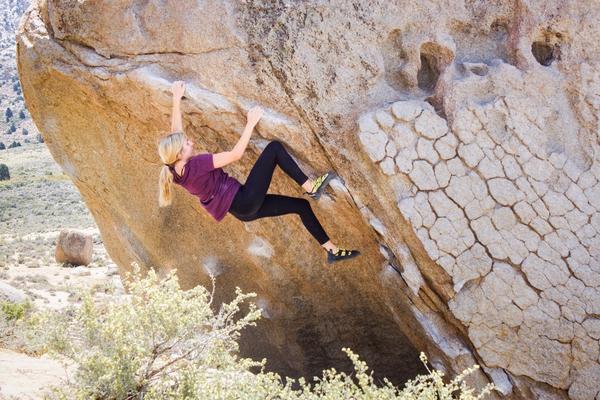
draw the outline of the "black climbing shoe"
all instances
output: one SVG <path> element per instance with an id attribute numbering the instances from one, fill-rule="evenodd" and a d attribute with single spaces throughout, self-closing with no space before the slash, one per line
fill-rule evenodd
<path id="1" fill-rule="evenodd" d="M 337 253 L 333 253 L 333 251 L 331 250 L 327 250 L 328 254 L 328 263 L 330 264 L 334 262 L 352 258 L 357 256 L 361 253 L 357 250 L 350 250 L 339 248 Z"/>
<path id="2" fill-rule="evenodd" d="M 336 175 L 333 171 L 329 171 L 315 179 L 313 188 L 311 192 L 303 192 L 306 194 L 313 198 L 313 199 L 318 200 L 328 184 Z"/>

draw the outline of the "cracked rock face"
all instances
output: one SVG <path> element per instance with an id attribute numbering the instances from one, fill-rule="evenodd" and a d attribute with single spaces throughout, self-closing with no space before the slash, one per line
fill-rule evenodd
<path id="1" fill-rule="evenodd" d="M 487 367 L 498 367 L 516 375 L 523 375 L 561 389 L 587 387 L 590 370 L 597 370 L 600 293 L 600 209 L 597 204 L 600 174 L 600 155 L 597 132 L 586 132 L 571 116 L 572 110 L 560 108 L 567 103 L 561 84 L 543 71 L 520 71 L 507 63 L 497 63 L 487 69 L 486 77 L 494 88 L 494 92 L 481 93 L 470 87 L 480 76 L 452 77 L 448 71 L 445 108 L 454 111 L 444 119 L 437 115 L 429 104 L 403 100 L 362 115 L 358 122 L 361 142 L 373 162 L 379 164 L 382 174 L 397 175 L 407 181 L 406 190 L 399 195 L 398 208 L 409 222 L 430 258 L 445 270 L 451 278 L 455 294 L 448 304 L 453 314 L 467 327 L 469 338 Z M 399 167 L 396 173 L 380 159 L 374 149 L 380 142 L 382 147 L 398 149 L 386 155 Z M 545 89 L 540 92 L 535 80 L 544 81 Z M 539 120 L 543 115 L 554 116 L 551 120 Z M 572 394 L 586 389 L 571 389 Z"/>
<path id="2" fill-rule="evenodd" d="M 417 351 L 427 351 L 434 366 L 453 374 L 477 362 L 483 367 L 469 382 L 476 387 L 492 381 L 501 389 L 498 395 L 512 398 L 597 399 L 600 379 L 600 96 L 599 5 L 594 3 L 480 1 L 454 2 L 451 7 L 434 2 L 288 2 L 283 1 L 207 2 L 189 7 L 180 2 L 146 3 L 51 0 L 38 2 L 24 16 L 17 37 L 18 66 L 27 105 L 54 157 L 71 176 L 95 216 L 110 254 L 126 272 L 132 260 L 163 271 L 177 267 L 183 285 L 209 284 L 209 274 L 216 275 L 222 300 L 237 286 L 257 293 L 264 320 L 241 342 L 244 354 L 268 358 L 273 369 L 286 374 L 311 376 L 330 366 L 348 367 L 340 347 L 351 346 L 380 374 L 398 383 L 418 371 Z M 190 196 L 177 190 L 172 208 L 161 210 L 155 204 L 158 169 L 155 140 L 169 128 L 170 81 L 186 79 L 186 96 L 183 101 L 184 129 L 204 151 L 217 152 L 233 147 L 239 137 L 248 108 L 259 102 L 266 111 L 243 160 L 227 170 L 242 182 L 260 151 L 270 139 L 280 139 L 309 176 L 331 168 L 345 180 L 331 182 L 331 192 L 312 206 L 330 236 L 342 247 L 360 248 L 363 255 L 342 267 L 325 269 L 324 254 L 294 215 L 243 223 L 230 216 L 217 225 Z M 272 192 L 301 196 L 301 190 L 279 170 L 272 180 Z"/>

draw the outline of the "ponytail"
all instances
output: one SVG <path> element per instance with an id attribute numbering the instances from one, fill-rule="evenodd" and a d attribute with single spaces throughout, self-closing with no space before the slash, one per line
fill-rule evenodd
<path id="1" fill-rule="evenodd" d="M 185 136 L 183 132 L 175 132 L 162 137 L 158 144 L 158 152 L 163 164 L 174 164 L 180 151 L 183 147 Z M 163 165 L 159 175 L 159 199 L 158 197 L 159 207 L 163 207 L 171 205 L 172 201 L 172 187 L 174 178 L 173 174 L 168 165 Z"/>
<path id="2" fill-rule="evenodd" d="M 170 206 L 172 202 L 172 195 L 173 175 L 168 166 L 163 164 L 159 177 L 159 207 L 163 207 Z"/>

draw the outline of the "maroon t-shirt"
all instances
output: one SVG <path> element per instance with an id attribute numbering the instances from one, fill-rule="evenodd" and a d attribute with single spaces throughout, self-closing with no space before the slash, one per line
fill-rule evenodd
<path id="1" fill-rule="evenodd" d="M 168 166 L 173 174 L 175 183 L 180 185 L 192 194 L 198 197 L 202 206 L 206 209 L 215 220 L 220 221 L 224 218 L 228 211 L 235 196 L 241 185 L 241 183 L 234 178 L 229 176 L 222 168 L 214 168 L 213 153 L 203 153 L 191 157 L 185 165 L 183 175 L 179 176 L 173 167 Z"/>

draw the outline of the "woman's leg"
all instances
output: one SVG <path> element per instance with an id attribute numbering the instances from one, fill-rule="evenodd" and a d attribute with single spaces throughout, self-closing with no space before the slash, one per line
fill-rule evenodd
<path id="1" fill-rule="evenodd" d="M 302 171 L 286 150 L 281 142 L 273 140 L 264 149 L 253 166 L 240 193 L 241 197 L 237 211 L 241 213 L 250 214 L 256 213 L 262 204 L 271 182 L 276 165 L 279 165 L 282 170 L 296 182 L 301 186 L 307 182 L 308 178 Z"/>
<path id="2" fill-rule="evenodd" d="M 286 214 L 294 213 L 299 215 L 304 225 L 309 232 L 317 241 L 320 245 L 329 248 L 327 245 L 331 245 L 331 248 L 335 248 L 315 215 L 308 200 L 300 198 L 292 197 L 276 194 L 267 194 L 261 206 L 255 214 L 248 217 L 252 220 L 267 217 L 278 216 Z"/>

